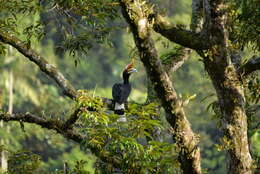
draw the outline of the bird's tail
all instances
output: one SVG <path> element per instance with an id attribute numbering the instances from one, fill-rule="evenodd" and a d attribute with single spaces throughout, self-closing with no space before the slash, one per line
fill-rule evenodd
<path id="1" fill-rule="evenodd" d="M 120 115 L 124 115 L 125 108 L 124 103 L 120 104 L 116 102 L 115 101 L 114 112 L 114 113 Z"/>

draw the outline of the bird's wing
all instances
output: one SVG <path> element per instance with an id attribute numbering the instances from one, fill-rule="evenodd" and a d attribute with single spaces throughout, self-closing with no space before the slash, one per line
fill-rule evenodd
<path id="1" fill-rule="evenodd" d="M 114 86 L 113 84 L 112 91 L 113 100 L 117 102 L 117 103 L 121 103 L 120 104 L 124 102 L 123 100 L 123 96 L 122 98 L 123 95 L 122 92 L 123 92 L 122 88 L 122 84 L 116 83 Z"/>
<path id="2" fill-rule="evenodd" d="M 130 94 L 131 90 L 131 85 L 129 84 L 126 85 L 125 84 L 122 90 L 122 94 L 123 92 L 122 97 L 123 101 L 126 102 Z"/>

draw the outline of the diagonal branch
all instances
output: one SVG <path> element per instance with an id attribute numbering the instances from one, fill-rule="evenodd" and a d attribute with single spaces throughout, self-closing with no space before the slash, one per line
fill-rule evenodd
<path id="1" fill-rule="evenodd" d="M 176 51 L 174 52 L 166 58 L 162 60 L 162 63 L 166 72 L 169 74 L 170 72 L 174 72 L 178 70 L 185 62 L 189 57 L 191 52 L 191 49 L 182 47 Z"/>
<path id="2" fill-rule="evenodd" d="M 178 70 L 185 62 L 189 57 L 191 52 L 191 49 L 182 47 L 177 50 L 175 50 L 169 54 L 165 56 L 161 56 L 160 59 L 162 60 L 162 64 L 166 73 L 167 73 L 170 78 L 172 73 Z M 149 80 L 148 79 L 147 88 L 147 102 L 157 101 L 157 96 L 152 86 L 152 82 Z"/>
<path id="3" fill-rule="evenodd" d="M 182 101 L 178 98 L 175 90 L 172 85 L 171 81 L 160 60 L 157 54 L 154 42 L 151 37 L 150 31 L 149 24 L 145 23 L 148 21 L 144 10 L 142 10 L 142 2 L 135 0 L 131 1 L 127 0 L 121 0 L 120 3 L 121 3 L 122 11 L 124 17 L 130 26 L 132 32 L 134 37 L 135 43 L 139 51 L 140 58 L 144 65 L 148 76 L 153 84 L 153 86 L 162 105 L 166 112 L 167 120 L 173 129 L 174 140 L 180 149 L 179 154 L 179 161 L 181 165 L 181 168 L 185 174 L 201 174 L 200 159 L 200 150 L 198 146 L 198 140 L 193 132 L 187 119 L 184 110 Z"/>
<path id="4" fill-rule="evenodd" d="M 260 57 L 252 57 L 249 61 L 238 69 L 238 72 L 242 75 L 244 76 L 248 75 L 257 70 L 260 70 Z"/>
<path id="5" fill-rule="evenodd" d="M 31 61 L 35 63 L 40 69 L 58 84 L 58 85 L 62 90 L 64 94 L 72 99 L 74 99 L 78 96 L 77 92 L 72 85 L 63 75 L 56 67 L 49 63 L 46 59 L 41 56 L 35 51 L 27 46 L 24 42 L 4 31 L 0 29 L 0 42 L 11 45 L 15 48 L 22 54 Z M 102 98 L 103 103 L 105 104 L 108 109 L 113 110 L 112 101 L 112 99 L 104 98 Z M 67 120 L 67 122 L 66 126 L 68 127 L 72 124 L 77 120 L 76 116 L 72 114 L 71 116 L 72 117 Z M 93 110 L 90 108 L 88 108 L 88 110 Z"/>
<path id="6" fill-rule="evenodd" d="M 51 78 L 55 80 L 55 81 L 63 91 L 63 93 L 67 96 L 71 98 L 76 98 L 77 93 L 73 86 L 70 83 L 56 67 L 51 64 L 45 59 L 37 53 L 32 49 L 27 46 L 24 42 L 2 30 L 0 30 L 0 41 L 6 44 L 8 44 L 12 46 L 17 49 L 17 50 L 31 61 L 35 63 L 39 68 Z"/>

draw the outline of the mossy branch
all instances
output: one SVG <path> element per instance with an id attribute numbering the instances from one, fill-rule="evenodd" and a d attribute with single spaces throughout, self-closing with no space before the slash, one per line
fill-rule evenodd
<path id="1" fill-rule="evenodd" d="M 19 39 L 0 29 L 0 41 L 6 44 L 8 44 L 12 46 L 17 49 L 17 50 L 31 61 L 35 63 L 38 67 L 52 79 L 56 80 L 55 81 L 62 90 L 65 95 L 73 99 L 76 98 L 77 94 L 76 90 L 74 88 L 70 83 L 56 67 L 48 62 L 48 61 L 37 53 L 37 52 L 30 48 L 24 42 Z"/>

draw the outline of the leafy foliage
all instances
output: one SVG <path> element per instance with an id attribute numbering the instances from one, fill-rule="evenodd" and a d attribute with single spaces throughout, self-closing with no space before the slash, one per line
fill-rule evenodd
<path id="1" fill-rule="evenodd" d="M 29 151 L 11 151 L 7 149 L 2 146 L 0 146 L 0 152 L 4 151 L 8 151 L 9 152 L 8 165 L 8 171 L 3 173 L 0 172 L 2 174 L 29 174 L 42 173 L 42 161 L 39 155 L 37 155 Z M 44 172 L 44 174 L 64 174 L 65 170 L 67 174 L 90 174 L 90 173 L 86 168 L 87 161 L 81 160 L 77 161 L 76 160 L 74 165 L 70 166 L 66 163 L 64 163 L 64 170 L 57 170 L 54 172 Z"/>
<path id="2" fill-rule="evenodd" d="M 78 52 L 87 52 L 89 48 L 90 48 L 97 43 L 101 43 L 108 42 L 107 37 L 110 33 L 111 27 L 108 22 L 109 20 L 113 20 L 118 16 L 117 9 L 118 4 L 113 0 L 102 1 L 98 0 L 79 1 L 69 0 L 64 1 L 62 0 L 40 1 L 34 0 L 16 1 L 7 1 L 1 0 L 0 11 L 1 9 L 0 22 L 0 29 L 4 30 L 7 32 L 21 35 L 30 48 L 32 39 L 35 38 L 40 41 L 44 36 L 48 34 L 45 29 L 51 26 L 54 26 L 56 30 L 53 34 L 59 34 L 61 38 L 60 43 L 57 47 L 59 50 L 68 51 L 74 55 Z M 32 17 L 34 16 L 38 16 L 34 23 L 25 25 L 21 22 L 22 18 L 27 17 Z"/>
<path id="3" fill-rule="evenodd" d="M 229 10 L 232 21 L 230 21 L 231 37 L 233 37 L 233 41 L 242 48 L 243 47 L 247 46 L 251 46 L 257 50 L 259 51 L 260 49 L 260 41 L 259 37 L 260 33 L 260 23 L 258 22 L 260 17 L 260 12 L 259 8 L 255 8 L 260 6 L 260 2 L 257 0 L 234 0 L 230 1 L 232 5 L 231 5 Z"/>
<path id="4" fill-rule="evenodd" d="M 162 129 L 162 124 L 158 119 L 154 120 L 151 120 L 151 116 L 158 116 L 156 110 L 157 106 L 153 103 L 147 105 L 141 106 L 134 104 L 130 104 L 126 114 L 127 122 L 121 122 L 118 120 L 119 116 L 114 114 L 108 113 L 103 108 L 101 100 L 98 98 L 93 98 L 89 92 L 81 90 L 81 96 L 78 97 L 77 102 L 77 107 L 81 108 L 80 117 L 80 131 L 88 136 L 82 146 L 83 148 L 92 147 L 98 148 L 101 154 L 116 161 L 119 165 L 118 167 L 125 173 L 154 172 L 171 173 L 176 166 L 178 166 L 177 157 L 174 144 L 159 142 L 154 140 L 151 133 L 155 128 Z M 101 170 L 113 172 L 115 169 L 107 164 L 105 165 L 99 160 L 96 165 Z M 94 112 L 86 110 L 85 107 L 90 107 L 95 109 Z M 152 141 L 147 142 L 145 137 L 149 137 Z M 171 164 L 176 164 L 175 166 Z"/>

